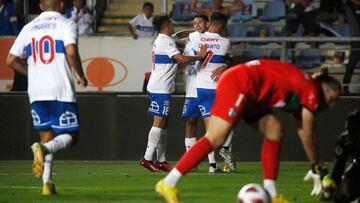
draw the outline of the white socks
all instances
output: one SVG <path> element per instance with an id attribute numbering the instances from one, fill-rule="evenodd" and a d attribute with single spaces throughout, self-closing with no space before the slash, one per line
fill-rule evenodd
<path id="1" fill-rule="evenodd" d="M 271 197 L 273 197 L 277 196 L 278 192 L 277 194 L 276 184 L 275 180 L 268 179 L 264 179 L 263 184 L 265 190 L 269 193 Z"/>
<path id="2" fill-rule="evenodd" d="M 175 187 L 177 183 L 180 179 L 182 176 L 182 174 L 175 168 L 173 168 L 170 172 L 164 179 L 164 184 L 168 186 Z"/>
<path id="3" fill-rule="evenodd" d="M 54 139 L 44 144 L 45 147 L 48 153 L 49 154 L 53 154 L 59 151 L 60 150 L 67 148 L 67 147 L 71 146 L 72 142 L 72 138 L 70 134 L 63 134 L 56 136 Z"/>
<path id="4" fill-rule="evenodd" d="M 148 142 L 145 154 L 144 156 L 145 160 L 150 161 L 152 161 L 153 157 L 153 155 L 157 146 L 158 145 L 160 140 L 161 134 L 162 129 L 161 128 L 153 127 L 150 130 L 148 137 Z"/>
<path id="5" fill-rule="evenodd" d="M 166 162 L 166 154 L 167 138 L 167 130 L 165 129 L 161 129 L 161 134 L 158 146 L 156 147 L 157 153 L 157 160 L 160 162 Z"/>
<path id="6" fill-rule="evenodd" d="M 52 180 L 52 168 L 53 154 L 47 154 L 46 156 L 45 154 L 44 161 L 44 169 L 42 177 L 44 185 L 46 183 L 50 183 L 54 182 Z"/>
<path id="7" fill-rule="evenodd" d="M 196 139 L 196 137 L 192 137 L 194 138 L 185 138 L 185 146 L 187 152 L 194 143 L 195 145 Z"/>
<path id="8" fill-rule="evenodd" d="M 231 130 L 224 144 L 223 143 L 223 147 L 227 147 L 230 148 L 232 143 L 232 139 L 234 134 L 234 132 L 235 131 Z"/>
<path id="9" fill-rule="evenodd" d="M 215 153 L 215 151 L 213 151 L 209 153 L 208 156 L 209 164 L 216 164 Z"/>

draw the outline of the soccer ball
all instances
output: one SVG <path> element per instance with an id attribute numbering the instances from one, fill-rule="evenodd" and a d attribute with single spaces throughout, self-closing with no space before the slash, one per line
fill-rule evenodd
<path id="1" fill-rule="evenodd" d="M 269 195 L 265 190 L 263 187 L 258 184 L 250 183 L 241 188 L 241 189 L 238 194 L 237 199 L 237 203 L 271 203 L 271 199 Z"/>

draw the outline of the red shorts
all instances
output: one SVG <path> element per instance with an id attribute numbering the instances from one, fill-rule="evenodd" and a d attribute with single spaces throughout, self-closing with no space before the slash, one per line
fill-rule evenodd
<path id="1" fill-rule="evenodd" d="M 238 77 L 236 73 L 231 70 L 227 70 L 221 77 L 217 85 L 215 101 L 211 110 L 211 114 L 219 117 L 227 121 L 232 124 L 235 124 L 239 118 L 239 117 L 244 115 L 246 106 L 247 106 L 248 100 L 246 95 L 247 93 L 239 84 Z"/>

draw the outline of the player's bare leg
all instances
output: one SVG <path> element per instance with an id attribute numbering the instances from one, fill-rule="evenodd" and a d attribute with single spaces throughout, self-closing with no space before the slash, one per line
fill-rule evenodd
<path id="1" fill-rule="evenodd" d="M 276 116 L 270 113 L 260 119 L 258 123 L 258 131 L 264 135 L 264 140 L 261 157 L 263 168 L 264 183 L 264 187 L 269 193 L 272 198 L 274 203 L 284 203 L 289 202 L 284 198 L 278 194 L 276 187 L 276 182 L 278 174 L 280 159 L 281 141 L 283 137 L 283 130 L 282 125 L 280 121 Z"/>
<path id="2" fill-rule="evenodd" d="M 230 131 L 232 127 L 232 124 L 219 117 L 215 116 L 211 116 L 209 123 L 210 124 L 205 136 L 198 140 L 182 157 L 176 166 L 164 179 L 159 181 L 156 186 L 156 191 L 160 193 L 164 197 L 167 202 L 175 203 L 180 201 L 178 194 L 178 190 L 176 186 L 181 177 L 186 174 L 190 172 L 190 170 L 199 164 L 207 154 L 223 144 Z"/>

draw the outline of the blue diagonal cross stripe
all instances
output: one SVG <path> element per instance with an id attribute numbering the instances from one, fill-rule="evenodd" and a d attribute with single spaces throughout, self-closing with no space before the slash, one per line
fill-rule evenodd
<path id="1" fill-rule="evenodd" d="M 213 55 L 210 60 L 209 63 L 224 63 L 225 61 L 225 56 L 223 55 Z M 197 55 L 197 51 L 193 50 L 194 54 Z"/>
<path id="2" fill-rule="evenodd" d="M 166 55 L 160 55 L 156 54 L 154 60 L 155 64 L 175 64 L 177 63 L 176 60 L 173 59 Z"/>
<path id="3" fill-rule="evenodd" d="M 65 53 L 65 49 L 64 42 L 61 40 L 55 40 L 55 52 L 58 53 Z M 27 57 L 30 57 L 32 54 L 32 50 L 31 43 L 29 43 L 24 49 L 25 52 Z M 44 44 L 44 53 L 49 53 L 50 49 L 50 45 L 49 41 L 45 41 Z M 38 47 L 36 48 L 37 52 L 38 52 Z M 38 45 L 38 42 L 35 43 Z"/>

